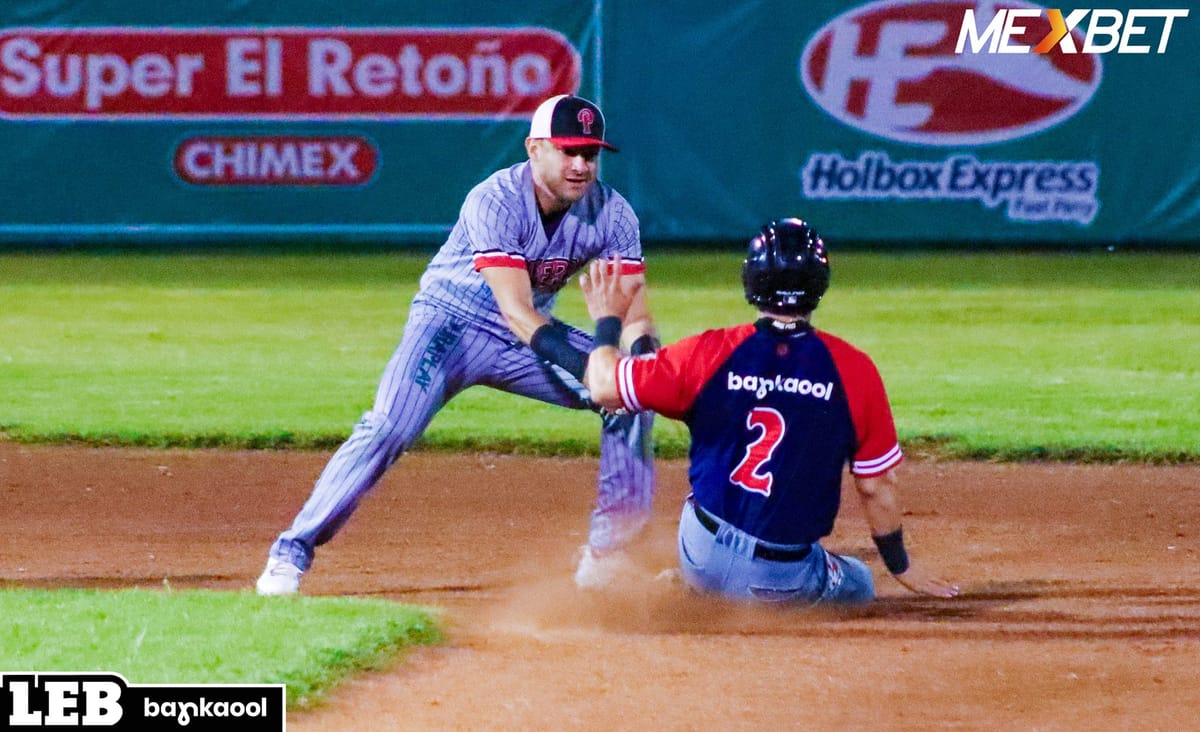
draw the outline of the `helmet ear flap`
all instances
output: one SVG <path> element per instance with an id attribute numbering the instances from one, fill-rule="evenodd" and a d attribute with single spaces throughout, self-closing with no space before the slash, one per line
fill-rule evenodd
<path id="1" fill-rule="evenodd" d="M 822 239 L 805 221 L 794 218 L 772 220 L 763 226 L 759 233 L 749 242 L 742 273 L 745 296 L 750 304 L 761 310 L 787 315 L 804 315 L 815 309 L 828 287 L 830 279 L 829 261 Z"/>

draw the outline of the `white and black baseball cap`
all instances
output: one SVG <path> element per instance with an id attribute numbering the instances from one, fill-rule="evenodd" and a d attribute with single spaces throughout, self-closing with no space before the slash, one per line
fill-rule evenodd
<path id="1" fill-rule="evenodd" d="M 536 139 L 548 139 L 560 147 L 598 145 L 614 152 L 619 150 L 604 140 L 605 123 L 601 110 L 593 103 L 581 97 L 563 94 L 552 97 L 543 102 L 536 110 L 532 119 L 529 137 Z"/>

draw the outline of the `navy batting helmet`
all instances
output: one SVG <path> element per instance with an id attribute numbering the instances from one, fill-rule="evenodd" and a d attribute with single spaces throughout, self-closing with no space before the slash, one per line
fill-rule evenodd
<path id="1" fill-rule="evenodd" d="M 745 296 L 749 303 L 759 309 L 784 315 L 802 315 L 814 310 L 829 286 L 830 278 L 829 260 L 822 239 L 805 221 L 796 218 L 775 219 L 763 226 L 757 236 L 750 240 L 742 272 Z"/>

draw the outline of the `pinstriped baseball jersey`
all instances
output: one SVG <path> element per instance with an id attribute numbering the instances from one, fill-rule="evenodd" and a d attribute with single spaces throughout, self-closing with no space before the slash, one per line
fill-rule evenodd
<path id="1" fill-rule="evenodd" d="M 479 184 L 467 195 L 454 228 L 423 276 L 414 303 L 429 302 L 450 311 L 507 340 L 514 339 L 480 270 L 487 267 L 513 267 L 527 270 L 530 276 L 536 309 L 548 318 L 556 295 L 587 262 L 598 257 L 608 259 L 619 253 L 625 274 L 645 272 L 636 214 L 626 200 L 606 183 L 596 180 L 584 197 L 571 206 L 547 237 L 536 202 L 529 161 L 498 171 Z"/>
<path id="2" fill-rule="evenodd" d="M 801 544 L 817 541 L 831 532 L 839 508 L 842 471 L 848 462 L 854 475 L 869 477 L 884 474 L 903 459 L 884 385 L 869 356 L 829 333 L 805 327 L 781 331 L 766 317 L 756 323 L 702 333 L 645 356 L 621 358 L 616 367 L 617 390 L 627 409 L 648 409 L 685 422 L 691 433 L 689 480 L 699 506 L 759 539 L 781 544 Z"/>
<path id="3" fill-rule="evenodd" d="M 555 295 L 589 260 L 620 255 L 623 273 L 644 273 L 637 218 L 624 198 L 599 180 L 551 225 L 543 224 L 537 207 L 532 172 L 528 161 L 494 173 L 469 192 L 452 232 L 423 275 L 400 342 L 382 375 L 373 406 L 330 460 L 292 524 L 272 545 L 271 556 L 306 571 L 311 565 L 316 547 L 330 540 L 348 520 L 362 497 L 419 437 L 436 414 L 449 400 L 473 385 L 483 385 L 571 409 L 593 408 L 578 380 L 542 360 L 509 329 L 480 270 L 489 267 L 517 267 L 529 272 L 536 308 L 549 318 Z M 653 451 L 650 440 L 652 413 L 616 415 L 602 421 L 597 499 L 588 531 L 588 546 L 598 553 L 625 545 L 649 519 L 654 485 Z M 585 353 L 593 346 L 589 334 L 558 322 L 570 346 Z"/>

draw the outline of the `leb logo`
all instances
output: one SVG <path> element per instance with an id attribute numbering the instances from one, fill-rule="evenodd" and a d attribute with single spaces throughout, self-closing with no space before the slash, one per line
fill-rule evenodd
<path id="1" fill-rule="evenodd" d="M 0 687 L 3 691 L 3 700 L 0 704 L 0 725 L 13 728 L 34 727 L 86 726 L 115 726 L 125 716 L 120 701 L 128 686 L 119 676 L 25 675 L 7 674 L 0 678 Z"/>
<path id="2" fill-rule="evenodd" d="M 231 728 L 265 730 L 286 728 L 284 685 L 207 685 L 129 684 L 121 675 L 108 673 L 29 673 L 0 673 L 0 729 L 50 729 L 98 727 L 120 730 L 183 728 L 191 730 L 227 730 Z"/>

